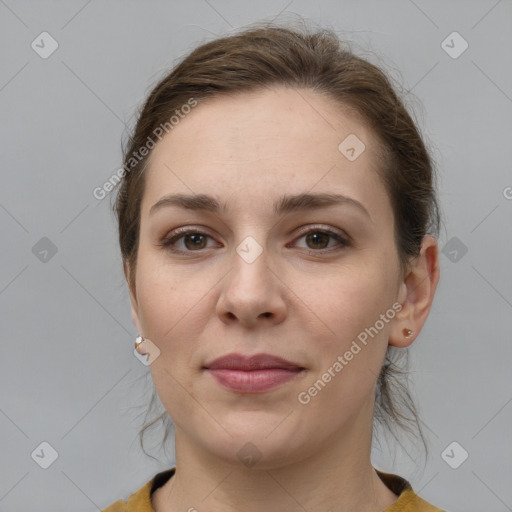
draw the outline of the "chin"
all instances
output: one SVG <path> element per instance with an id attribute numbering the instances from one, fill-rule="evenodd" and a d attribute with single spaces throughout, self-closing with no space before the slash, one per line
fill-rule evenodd
<path id="1" fill-rule="evenodd" d="M 278 446 L 274 443 L 265 442 L 261 440 L 251 441 L 247 439 L 239 439 L 226 446 L 222 447 L 218 445 L 211 447 L 213 451 L 213 455 L 228 465 L 243 469 L 244 467 L 253 470 L 268 470 L 282 467 L 302 458 L 300 451 L 300 447 L 297 447 L 297 454 L 293 457 L 293 447 L 291 452 L 289 446 L 280 445 Z"/>
<path id="2" fill-rule="evenodd" d="M 266 422 L 253 423 L 249 425 L 244 421 L 235 429 L 232 423 L 227 429 L 231 436 L 224 432 L 219 436 L 213 436 L 211 431 L 203 432 L 203 446 L 215 457 L 227 464 L 250 469 L 274 469 L 304 459 L 307 439 L 297 435 L 297 430 L 284 425 L 283 416 L 273 421 L 271 426 Z"/>

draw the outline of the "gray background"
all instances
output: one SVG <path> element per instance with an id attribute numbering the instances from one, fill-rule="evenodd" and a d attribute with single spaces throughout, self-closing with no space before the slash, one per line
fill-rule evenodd
<path id="1" fill-rule="evenodd" d="M 387 69 L 408 92 L 406 99 L 433 151 L 441 176 L 439 187 L 446 227 L 441 234 L 441 279 L 430 317 L 412 349 L 414 390 L 428 431 L 430 455 L 426 466 L 416 469 L 411 458 L 399 450 L 396 458 L 379 450 L 374 457 L 379 467 L 407 476 L 422 497 L 452 512 L 512 510 L 512 392 L 511 363 L 512 271 L 511 264 L 512 162 L 512 1 L 464 1 L 276 1 L 242 2 L 219 0 L 178 2 L 106 1 L 0 1 L 0 73 L 2 269 L 0 287 L 2 330 L 0 366 L 0 511 L 93 511 L 134 492 L 157 473 L 173 464 L 160 453 L 160 463 L 143 455 L 137 441 L 152 386 L 148 369 L 132 354 L 135 332 L 131 318 L 109 198 L 99 202 L 91 193 L 121 166 L 120 140 L 136 109 L 159 77 L 195 45 L 263 18 L 286 22 L 300 16 L 331 28 L 355 43 L 357 52 Z M 44 60 L 30 45 L 46 30 L 60 45 L 54 53 Z M 470 456 L 456 470 L 449 466 L 441 454 L 455 440 Z M 456 30 L 470 46 L 457 59 L 447 53 L 441 43 Z M 42 469 L 31 455 L 46 440 L 59 455 L 48 469 Z M 147 450 L 159 443 L 162 430 L 147 438 Z M 447 40 L 453 54 L 461 50 L 462 40 Z M 450 453 L 452 461 L 461 457 L 461 447 Z"/>

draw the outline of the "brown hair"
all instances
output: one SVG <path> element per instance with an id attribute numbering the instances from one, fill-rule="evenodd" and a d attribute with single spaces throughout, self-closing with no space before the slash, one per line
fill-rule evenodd
<path id="1" fill-rule="evenodd" d="M 123 260 L 129 271 L 129 287 L 134 291 L 140 221 L 140 208 L 144 190 L 144 172 L 150 153 L 141 158 L 140 151 L 158 133 L 158 127 L 169 125 L 169 119 L 192 98 L 199 103 L 211 97 L 248 91 L 263 87 L 278 86 L 310 89 L 333 99 L 342 107 L 358 115 L 373 131 L 381 145 L 380 173 L 391 201 L 395 220 L 395 240 L 402 274 L 406 269 L 410 258 L 418 256 L 424 235 L 439 236 L 440 215 L 435 192 L 435 178 L 433 162 L 413 121 L 385 73 L 370 62 L 354 54 L 347 43 L 342 43 L 333 31 L 328 29 L 313 31 L 286 28 L 269 23 L 258 23 L 235 34 L 217 39 L 197 47 L 154 87 L 139 113 L 137 122 L 124 153 L 124 175 L 120 184 L 114 207 L 119 229 L 119 242 Z M 389 347 L 377 382 L 374 421 L 387 428 L 397 440 L 393 423 L 412 435 L 417 430 L 427 452 L 418 413 L 403 377 L 407 375 L 408 350 Z M 139 433 L 143 450 L 143 432 L 160 419 L 167 420 L 165 411 Z M 154 390 L 151 405 L 156 398 Z"/>

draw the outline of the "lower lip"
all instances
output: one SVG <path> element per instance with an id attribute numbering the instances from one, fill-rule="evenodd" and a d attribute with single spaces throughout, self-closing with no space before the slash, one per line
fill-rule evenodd
<path id="1" fill-rule="evenodd" d="M 301 370 L 294 371 L 283 369 L 268 369 L 247 371 L 224 369 L 216 369 L 212 370 L 208 369 L 208 372 L 223 386 L 233 391 L 248 393 L 258 393 L 267 391 L 291 380 L 299 374 Z"/>

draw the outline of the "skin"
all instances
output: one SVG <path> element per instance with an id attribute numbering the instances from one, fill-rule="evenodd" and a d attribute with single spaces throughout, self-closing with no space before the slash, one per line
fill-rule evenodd
<path id="1" fill-rule="evenodd" d="M 373 133 L 328 98 L 312 91 L 278 88 L 214 98 L 195 107 L 152 151 L 141 209 L 140 241 L 134 288 L 131 292 L 132 318 L 139 332 L 161 350 L 150 368 L 159 397 L 175 424 L 176 475 L 152 496 L 156 512 L 184 511 L 193 507 L 200 511 L 271 511 L 296 510 L 381 511 L 398 499 L 381 481 L 370 462 L 372 420 L 376 380 L 389 345 L 405 348 L 415 340 L 428 316 L 439 277 L 437 240 L 426 235 L 420 253 L 402 276 L 393 236 L 394 220 L 389 197 L 376 170 L 378 145 Z M 208 361 L 231 352 L 276 354 L 306 368 L 291 381 L 262 394 L 241 394 L 223 388 L 202 367 Z M 306 406 L 298 402 L 297 395 L 311 387 L 364 330 L 375 323 L 396 301 L 403 307 Z M 336 205 L 320 209 L 276 215 L 272 206 L 282 195 L 304 193 L 341 193 L 362 203 L 370 218 L 351 205 Z M 216 213 L 171 207 L 163 208 L 150 215 L 149 209 L 168 193 L 209 194 L 227 203 L 227 211 Z M 158 244 L 180 226 L 189 226 L 208 236 L 198 242 L 184 236 L 174 244 L 186 254 L 174 253 Z M 355 134 L 367 147 L 355 161 L 349 161 L 337 147 L 350 134 Z M 248 235 L 254 238 L 264 251 L 250 264 L 235 250 Z M 236 453 L 250 441 L 262 456 L 254 466 L 247 467 Z M 306 236 L 328 228 L 350 237 L 351 243 L 345 247 L 333 237 L 316 239 Z M 406 339 L 402 329 L 409 328 L 416 334 Z"/>

